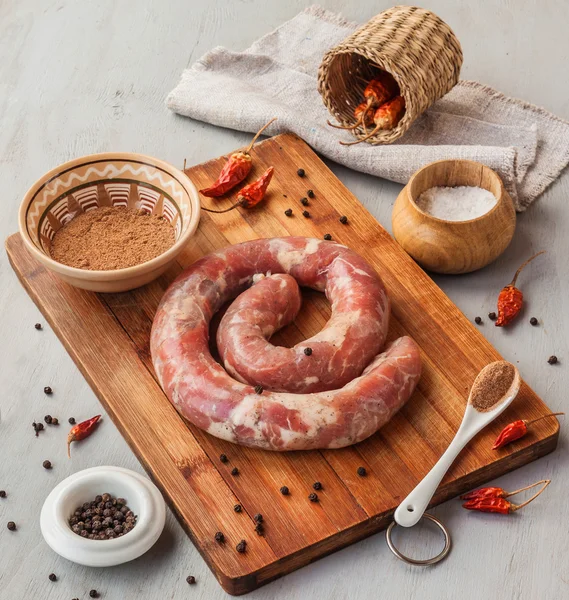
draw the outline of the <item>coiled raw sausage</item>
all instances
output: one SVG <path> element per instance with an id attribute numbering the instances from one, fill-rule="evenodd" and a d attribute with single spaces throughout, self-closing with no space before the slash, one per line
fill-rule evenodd
<path id="1" fill-rule="evenodd" d="M 155 370 L 166 394 L 185 418 L 213 435 L 234 442 L 271 450 L 287 450 L 342 447 L 361 441 L 384 425 L 410 396 L 420 376 L 421 364 L 418 348 L 411 338 L 403 337 L 391 344 L 385 352 L 375 357 L 360 375 L 339 389 L 313 393 L 255 392 L 254 387 L 235 380 L 211 356 L 208 345 L 210 320 L 223 304 L 249 287 L 257 274 L 288 273 L 301 285 L 325 291 L 330 267 L 352 257 L 357 257 L 354 276 L 378 280 L 366 274 L 371 267 L 351 251 L 340 244 L 307 238 L 292 237 L 257 240 L 228 247 L 200 259 L 181 274 L 164 295 L 154 320 L 151 337 L 151 351 Z M 388 300 L 384 291 L 379 300 L 381 316 L 379 322 L 381 330 L 387 326 Z M 343 280 L 339 288 L 349 285 Z"/>

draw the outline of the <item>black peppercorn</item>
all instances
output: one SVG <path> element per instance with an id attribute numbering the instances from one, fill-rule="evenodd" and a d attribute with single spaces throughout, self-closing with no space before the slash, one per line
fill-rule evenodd
<path id="1" fill-rule="evenodd" d="M 307 198 L 306 197 L 302 197 L 300 201 L 303 206 L 308 206 L 309 203 Z"/>
<path id="2" fill-rule="evenodd" d="M 305 170 L 301 168 L 300 167 L 297 171 L 297 175 L 300 177 L 304 177 L 305 175 Z"/>
<path id="3" fill-rule="evenodd" d="M 35 325 L 35 329 L 37 330 L 41 330 L 42 328 L 42 327 L 41 323 L 36 323 Z"/>
<path id="4" fill-rule="evenodd" d="M 47 395 L 51 395 L 53 392 L 52 388 L 49 386 L 45 386 L 43 392 Z"/>
<path id="5" fill-rule="evenodd" d="M 5 490 L 0 490 L 0 498 L 6 498 L 7 495 Z"/>
<path id="6" fill-rule="evenodd" d="M 558 362 L 558 358 L 554 355 L 553 355 L 549 357 L 548 362 L 551 365 L 555 364 Z"/>
<path id="7" fill-rule="evenodd" d="M 307 356 L 311 356 L 312 354 L 312 349 L 310 347 L 306 347 L 305 349 L 304 347 L 304 354 Z"/>
<path id="8" fill-rule="evenodd" d="M 214 538 L 218 543 L 224 543 L 225 541 L 225 537 L 223 533 L 221 532 L 216 532 Z"/>
<path id="9" fill-rule="evenodd" d="M 361 466 L 357 468 L 357 472 L 358 476 L 363 477 L 367 475 L 367 471 L 366 471 L 365 467 Z"/>
<path id="10" fill-rule="evenodd" d="M 347 216 L 344 215 L 339 218 L 339 222 L 343 224 L 347 224 L 348 220 Z"/>
<path id="11" fill-rule="evenodd" d="M 258 535 L 263 535 L 264 533 L 264 527 L 262 523 L 257 523 L 255 527 L 255 530 Z"/>
<path id="12" fill-rule="evenodd" d="M 289 208 L 284 211 L 284 214 L 288 217 L 292 216 L 293 212 L 292 209 Z"/>
<path id="13" fill-rule="evenodd" d="M 44 469 L 51 469 L 52 467 L 52 463 L 48 460 L 44 460 L 42 464 Z"/>
<path id="14" fill-rule="evenodd" d="M 529 322 L 530 322 L 531 325 L 534 326 L 538 325 L 538 319 L 534 317 L 531 317 Z"/>
<path id="15" fill-rule="evenodd" d="M 224 454 L 220 454 L 219 460 L 223 463 L 227 463 L 228 461 L 228 457 Z"/>
<path id="16" fill-rule="evenodd" d="M 99 597 L 99 593 L 94 589 L 92 589 L 91 591 L 90 589 L 89 596 L 92 598 L 97 598 Z"/>
<path id="17" fill-rule="evenodd" d="M 71 417 L 68 419 L 68 423 L 75 426 L 76 422 L 75 418 Z"/>
<path id="18" fill-rule="evenodd" d="M 332 238 L 331 234 L 327 233 L 323 236 L 325 238 L 323 239 L 328 241 L 332 240 Z"/>
<path id="19" fill-rule="evenodd" d="M 102 495 L 102 501 L 106 503 L 107 501 L 108 503 L 111 499 L 111 495 L 109 493 L 105 493 L 103 494 Z"/>
<path id="20" fill-rule="evenodd" d="M 53 573 L 50 573 L 48 577 L 50 581 L 55 582 L 57 580 L 57 576 Z"/>
<path id="21" fill-rule="evenodd" d="M 263 518 L 262 514 L 258 513 L 254 515 L 254 520 L 258 523 L 259 523 L 263 522 Z"/>
<path id="22" fill-rule="evenodd" d="M 237 545 L 236 548 L 237 552 L 241 553 L 245 553 L 246 551 L 246 547 L 247 543 L 245 540 L 241 540 Z"/>
<path id="23" fill-rule="evenodd" d="M 305 218 L 309 218 L 310 217 L 310 213 L 306 210 L 305 209 L 302 213 L 302 214 Z"/>
<path id="24" fill-rule="evenodd" d="M 482 321 L 481 317 L 477 316 L 474 320 L 476 324 L 480 325 L 482 322 Z"/>
<path id="25" fill-rule="evenodd" d="M 236 467 L 235 467 L 231 470 L 231 474 L 235 476 L 239 475 L 239 469 Z"/>
<path id="26" fill-rule="evenodd" d="M 59 423 L 58 418 L 54 417 L 52 417 L 51 425 L 59 425 Z"/>
<path id="27" fill-rule="evenodd" d="M 47 424 L 51 424 L 52 422 L 52 416 L 50 415 L 46 415 L 44 418 L 45 423 Z"/>
<path id="28" fill-rule="evenodd" d="M 496 320 L 497 316 L 495 312 L 491 312 L 489 313 L 488 314 L 488 318 L 493 321 Z"/>
<path id="29" fill-rule="evenodd" d="M 191 585 L 195 584 L 196 582 L 196 578 L 193 576 L 191 575 L 186 578 L 186 582 Z"/>
<path id="30" fill-rule="evenodd" d="M 236 504 L 235 506 L 234 504 L 234 512 L 239 513 L 242 511 L 242 506 L 240 504 Z"/>
<path id="31" fill-rule="evenodd" d="M 255 393 L 258 394 L 262 394 L 263 392 L 263 387 L 260 385 L 256 385 L 254 388 Z"/>
<path id="32" fill-rule="evenodd" d="M 280 489 L 280 493 L 283 495 L 289 495 L 289 488 L 286 486 L 282 486 Z"/>
<path id="33" fill-rule="evenodd" d="M 16 529 L 16 526 L 15 522 L 11 521 L 10 520 L 7 524 L 7 526 L 8 530 L 13 531 L 17 530 Z"/>
<path id="34" fill-rule="evenodd" d="M 322 490 L 322 486 L 321 482 L 316 481 L 318 482 L 313 483 L 313 489 L 319 491 L 317 490 Z"/>
<path id="35" fill-rule="evenodd" d="M 310 188 L 307 192 L 307 196 L 310 198 L 314 198 L 315 195 L 313 190 L 311 189 Z"/>
<path id="36" fill-rule="evenodd" d="M 311 502 L 318 502 L 318 495 L 315 493 L 310 493 L 308 497 Z"/>

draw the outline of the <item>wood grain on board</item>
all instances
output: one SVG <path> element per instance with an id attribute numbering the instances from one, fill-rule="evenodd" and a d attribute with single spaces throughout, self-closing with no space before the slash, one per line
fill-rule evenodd
<path id="1" fill-rule="evenodd" d="M 398 504 L 435 463 L 459 427 L 471 383 L 482 366 L 501 357 L 449 299 L 384 230 L 303 141 L 287 133 L 256 145 L 251 180 L 271 164 L 276 170 L 266 201 L 256 208 L 217 215 L 202 213 L 201 225 L 174 268 L 148 286 L 123 294 L 98 295 L 67 286 L 30 257 L 17 233 L 6 241 L 11 263 L 27 291 L 44 314 L 150 476 L 158 486 L 225 590 L 240 595 L 385 527 Z M 425 369 L 417 390 L 406 406 L 380 432 L 356 446 L 347 449 L 278 454 L 241 447 L 217 439 L 186 423 L 170 404 L 154 377 L 148 347 L 151 322 L 162 293 L 180 270 L 204 254 L 227 245 L 261 237 L 300 235 L 322 238 L 325 233 L 362 254 L 375 267 L 387 286 L 393 305 L 390 340 L 404 333 L 413 337 L 421 347 Z M 434 505 L 554 450 L 559 428 L 556 419 L 539 421 L 528 436 L 499 451 L 491 451 L 492 440 L 507 422 L 520 418 L 532 419 L 550 411 L 529 387 L 523 384 L 518 398 L 507 411 L 468 445 L 446 476 L 433 499 Z M 307 291 L 298 320 L 274 337 L 276 343 L 293 344 L 318 332 L 329 316 L 329 306 L 322 295 Z M 226 158 L 220 158 L 186 171 L 199 188 L 214 180 Z M 300 200 L 310 188 L 316 193 L 307 208 L 311 218 L 303 218 Z M 258 512 L 264 515 L 265 535 L 257 536 L 253 516 Z M 314 481 L 322 482 L 318 504 L 308 501 Z M 232 200 L 204 200 L 207 206 L 226 208 Z M 242 538 L 248 542 L 246 554 L 238 554 L 234 548 Z M 214 541 L 215 532 L 222 531 L 227 540 L 223 545 Z M 368 476 L 357 477 L 357 466 L 366 466 Z M 230 457 L 227 465 L 218 461 L 221 452 Z M 278 491 L 285 484 L 291 491 L 286 497 Z M 296 176 L 299 166 L 306 170 L 306 178 Z M 349 217 L 346 226 L 338 222 L 341 214 Z M 288 218 L 283 211 L 292 207 L 294 216 Z M 229 473 L 235 465 L 240 469 L 237 477 Z M 238 503 L 244 507 L 239 514 L 232 509 Z"/>

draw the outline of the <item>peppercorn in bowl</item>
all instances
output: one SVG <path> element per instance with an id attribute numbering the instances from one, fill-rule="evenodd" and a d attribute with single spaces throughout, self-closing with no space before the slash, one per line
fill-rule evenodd
<path id="1" fill-rule="evenodd" d="M 45 540 L 54 551 L 71 561 L 88 566 L 100 567 L 117 565 L 135 559 L 147 551 L 156 542 L 165 525 L 165 503 L 158 489 L 146 478 L 132 471 L 117 467 L 106 466 L 87 469 L 74 474 L 57 485 L 47 498 L 42 508 L 40 519 L 40 527 Z"/>
<path id="2" fill-rule="evenodd" d="M 75 159 L 49 171 L 28 190 L 21 204 L 19 215 L 20 232 L 29 251 L 42 265 L 73 286 L 100 292 L 114 292 L 130 290 L 152 281 L 170 267 L 198 227 L 200 213 L 198 190 L 183 172 L 161 160 L 135 153 L 102 153 Z"/>

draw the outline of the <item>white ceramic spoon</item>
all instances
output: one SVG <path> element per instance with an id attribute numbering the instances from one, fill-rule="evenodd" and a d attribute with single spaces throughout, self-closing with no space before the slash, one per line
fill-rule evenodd
<path id="1" fill-rule="evenodd" d="M 459 453 L 474 436 L 504 411 L 514 399 L 518 393 L 521 381 L 519 373 L 516 367 L 504 361 L 488 364 L 477 376 L 471 390 L 463 420 L 453 440 L 446 451 L 431 470 L 403 501 L 396 510 L 394 514 L 394 519 L 397 524 L 404 527 L 414 526 L 422 517 L 439 484 Z M 481 385 L 490 381 L 497 365 L 509 366 L 514 369 L 514 376 L 510 386 L 501 399 L 496 402 L 491 409 L 483 412 L 477 410 L 473 404 L 473 394 L 479 394 Z"/>

